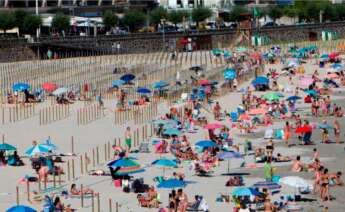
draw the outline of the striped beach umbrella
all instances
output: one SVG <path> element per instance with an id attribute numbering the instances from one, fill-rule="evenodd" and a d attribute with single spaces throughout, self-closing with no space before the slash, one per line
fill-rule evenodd
<path id="1" fill-rule="evenodd" d="M 140 164 L 128 158 L 123 158 L 116 161 L 112 164 L 109 166 L 114 169 L 115 175 L 123 176 L 131 174 L 139 173 L 144 171 L 144 169 L 140 167 Z"/>
<path id="2" fill-rule="evenodd" d="M 36 145 L 31 147 L 24 153 L 29 156 L 34 156 L 38 154 L 39 155 L 43 154 L 47 154 L 48 152 L 52 150 L 52 149 L 47 146 L 43 145 Z"/>

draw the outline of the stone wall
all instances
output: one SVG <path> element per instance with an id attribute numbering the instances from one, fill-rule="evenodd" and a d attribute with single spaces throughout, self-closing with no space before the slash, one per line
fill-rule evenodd
<path id="1" fill-rule="evenodd" d="M 36 56 L 33 50 L 25 46 L 17 46 L 13 47 L 8 47 L 0 48 L 0 63 L 11 62 L 21 61 L 26 60 L 32 60 L 36 58 Z"/>

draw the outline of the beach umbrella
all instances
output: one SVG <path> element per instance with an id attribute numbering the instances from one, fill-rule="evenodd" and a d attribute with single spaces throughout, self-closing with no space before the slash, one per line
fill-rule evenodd
<path id="1" fill-rule="evenodd" d="M 286 99 L 288 101 L 296 101 L 302 98 L 298 96 L 293 95 L 295 96 L 291 96 Z"/>
<path id="2" fill-rule="evenodd" d="M 119 78 L 127 83 L 135 79 L 135 75 L 131 74 L 126 74 L 120 77 L 122 78 Z"/>
<path id="3" fill-rule="evenodd" d="M 223 51 L 219 49 L 213 49 L 212 52 L 212 54 L 217 55 L 219 55 L 223 53 Z"/>
<path id="4" fill-rule="evenodd" d="M 276 101 L 280 99 L 282 97 L 280 96 L 276 93 L 266 93 L 268 94 L 264 94 L 262 97 L 262 98 L 267 100 L 270 101 Z"/>
<path id="5" fill-rule="evenodd" d="M 330 54 L 329 53 L 329 58 L 332 59 L 334 59 L 339 56 L 339 53 L 335 52 Z"/>
<path id="6" fill-rule="evenodd" d="M 217 147 L 219 146 L 214 142 L 210 140 L 200 140 L 202 141 L 198 141 L 195 145 L 202 148 Z"/>
<path id="7" fill-rule="evenodd" d="M 218 158 L 221 159 L 225 160 L 226 158 L 228 162 L 227 167 L 227 174 L 231 173 L 230 172 L 230 159 L 237 158 L 243 158 L 241 154 L 237 152 L 231 151 L 226 151 L 228 152 L 223 152 L 219 154 L 218 153 Z"/>
<path id="8" fill-rule="evenodd" d="M 297 127 L 295 131 L 295 133 L 299 133 L 297 134 L 302 133 L 307 133 L 312 131 L 312 127 L 308 126 L 300 126 L 302 127 Z"/>
<path id="9" fill-rule="evenodd" d="M 155 89 L 159 89 L 164 87 L 169 86 L 169 83 L 165 81 L 157 81 L 159 82 L 154 82 L 152 85 L 153 88 Z"/>
<path id="10" fill-rule="evenodd" d="M 110 165 L 109 166 L 114 169 L 114 174 L 119 176 L 123 176 L 131 174 L 139 173 L 144 171 L 144 169 L 140 167 L 140 165 L 136 162 L 128 158 L 123 158 L 115 161 Z"/>
<path id="11" fill-rule="evenodd" d="M 326 123 L 321 123 L 323 124 L 319 124 L 318 127 L 320 129 L 332 129 L 334 128 L 330 125 Z"/>
<path id="12" fill-rule="evenodd" d="M 261 108 L 257 108 L 253 109 L 250 109 L 248 113 L 250 115 L 263 115 L 267 113 L 267 109 Z"/>
<path id="13" fill-rule="evenodd" d="M 177 165 L 176 161 L 165 158 L 161 158 L 161 159 L 156 160 L 152 162 L 152 165 L 163 167 L 177 167 Z"/>
<path id="14" fill-rule="evenodd" d="M 223 74 L 224 78 L 228 80 L 232 80 L 236 78 L 237 76 L 237 74 L 235 70 L 230 68 L 228 68 L 224 70 Z"/>
<path id="15" fill-rule="evenodd" d="M 136 92 L 142 94 L 150 94 L 151 92 L 151 90 L 147 88 L 143 87 L 138 87 L 140 88 L 137 88 Z"/>
<path id="16" fill-rule="evenodd" d="M 222 128 L 224 127 L 224 125 L 219 123 L 208 123 L 210 124 L 206 124 L 204 127 L 205 129 L 212 130 Z"/>
<path id="17" fill-rule="evenodd" d="M 232 195 L 237 197 L 248 196 L 257 196 L 261 194 L 261 193 L 252 188 L 246 187 L 235 187 L 233 191 L 232 190 Z"/>
<path id="18" fill-rule="evenodd" d="M 208 80 L 206 79 L 201 79 L 203 80 L 199 80 L 198 83 L 198 84 L 204 86 L 213 84 Z"/>
<path id="19" fill-rule="evenodd" d="M 39 155 L 43 154 L 47 154 L 48 152 L 52 150 L 52 149 L 47 146 L 39 144 L 40 145 L 37 145 L 33 146 L 26 150 L 25 154 L 29 156 L 34 156 L 38 154 Z"/>
<path id="20" fill-rule="evenodd" d="M 41 88 L 48 92 L 52 92 L 57 89 L 58 86 L 54 83 L 46 82 L 47 83 L 43 83 L 41 87 L 43 87 Z"/>
<path id="21" fill-rule="evenodd" d="M 11 145 L 6 143 L 2 143 L 1 145 L 0 143 L 0 151 L 15 151 L 16 149 L 17 148 Z"/>
<path id="22" fill-rule="evenodd" d="M 165 180 L 160 183 L 159 183 L 157 187 L 160 188 L 164 188 L 169 189 L 185 187 L 186 185 L 186 183 L 184 181 L 176 179 L 167 179 L 169 180 Z"/>
<path id="23" fill-rule="evenodd" d="M 177 166 L 177 165 L 176 161 L 165 158 L 161 158 L 161 159 L 156 160 L 152 162 L 152 165 L 163 168 L 163 175 L 164 177 L 165 168 L 176 168 Z"/>
<path id="24" fill-rule="evenodd" d="M 238 52 L 243 52 L 247 51 L 247 48 L 243 47 L 239 47 L 235 50 Z"/>
<path id="25" fill-rule="evenodd" d="M 259 76 L 255 78 L 252 82 L 252 83 L 254 86 L 257 85 L 264 85 L 269 83 L 269 79 L 267 77 L 261 76 Z"/>
<path id="26" fill-rule="evenodd" d="M 12 87 L 13 91 L 22 91 L 30 89 L 31 87 L 29 84 L 25 83 L 14 83 Z"/>
<path id="27" fill-rule="evenodd" d="M 339 74 L 338 76 L 336 73 L 329 73 L 331 74 L 327 74 L 326 77 L 327 78 L 331 79 L 335 79 L 339 78 Z"/>
<path id="28" fill-rule="evenodd" d="M 329 57 L 329 55 L 327 54 L 323 54 L 319 57 L 323 59 L 328 59 Z"/>
<path id="29" fill-rule="evenodd" d="M 116 80 L 113 80 L 112 83 L 112 87 L 119 87 L 125 84 L 126 82 L 120 79 Z"/>
<path id="30" fill-rule="evenodd" d="M 304 92 L 311 96 L 315 96 L 319 94 L 318 93 L 316 90 L 307 90 Z"/>
<path id="31" fill-rule="evenodd" d="M 245 113 L 243 114 L 241 114 L 238 119 L 239 120 L 250 120 L 251 119 L 249 115 Z"/>
<path id="32" fill-rule="evenodd" d="M 339 69 L 343 68 L 343 65 L 339 63 L 335 63 L 331 65 L 331 68 L 335 69 Z"/>
<path id="33" fill-rule="evenodd" d="M 18 205 L 14 206 L 6 210 L 6 212 L 37 212 L 36 210 L 28 206 L 21 205 Z"/>
<path id="34" fill-rule="evenodd" d="M 68 89 L 65 87 L 61 87 L 57 89 L 53 92 L 52 93 L 53 95 L 58 96 L 64 94 L 68 92 Z"/>
<path id="35" fill-rule="evenodd" d="M 170 135 L 168 136 L 176 135 L 177 136 L 181 134 L 181 131 L 175 128 L 167 128 L 169 129 L 165 129 L 163 132 L 164 135 Z"/>
<path id="36" fill-rule="evenodd" d="M 223 54 L 224 58 L 230 58 L 232 54 L 230 53 L 232 52 L 226 51 L 225 50 Z"/>
<path id="37" fill-rule="evenodd" d="M 251 54 L 250 56 L 252 59 L 259 60 L 261 57 L 260 53 L 253 53 L 255 54 Z"/>
<path id="38" fill-rule="evenodd" d="M 299 85 L 303 87 L 306 86 L 308 86 L 314 82 L 315 81 L 311 78 L 309 77 L 305 77 L 303 78 L 299 81 Z"/>
<path id="39" fill-rule="evenodd" d="M 45 146 L 52 150 L 56 150 L 59 148 L 54 144 L 52 143 L 51 139 L 48 139 L 46 140 L 42 143 L 40 144 Z"/>
<path id="40" fill-rule="evenodd" d="M 313 186 L 308 182 L 304 179 L 298 176 L 289 176 L 285 177 L 282 177 L 279 181 L 280 183 L 296 188 L 312 188 Z"/>
<path id="41" fill-rule="evenodd" d="M 256 182 L 255 185 L 254 183 L 252 187 L 256 188 L 260 188 L 270 190 L 276 190 L 281 188 L 281 185 L 278 184 L 270 181 L 258 181 L 260 182 Z"/>

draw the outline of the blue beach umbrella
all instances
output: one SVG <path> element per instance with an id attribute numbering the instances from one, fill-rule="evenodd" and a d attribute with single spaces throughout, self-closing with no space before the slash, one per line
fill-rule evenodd
<path id="1" fill-rule="evenodd" d="M 339 63 L 335 63 L 330 66 L 334 69 L 340 69 L 344 66 L 343 65 Z"/>
<path id="2" fill-rule="evenodd" d="M 319 57 L 323 59 L 328 59 L 329 57 L 329 55 L 327 54 L 323 54 Z"/>
<path id="3" fill-rule="evenodd" d="M 157 81 L 159 82 L 154 82 L 152 85 L 153 88 L 155 89 L 159 89 L 164 87 L 169 86 L 169 83 L 165 81 Z"/>
<path id="4" fill-rule="evenodd" d="M 202 148 L 217 147 L 219 146 L 214 142 L 210 140 L 200 140 L 202 141 L 198 141 L 195 145 Z"/>
<path id="5" fill-rule="evenodd" d="M 252 83 L 254 86 L 257 85 L 262 85 L 267 84 L 269 83 L 269 79 L 267 77 L 261 76 L 259 76 L 253 80 Z"/>
<path id="6" fill-rule="evenodd" d="M 142 94 L 150 94 L 151 92 L 151 90 L 147 88 L 143 87 L 138 87 L 140 88 L 137 88 L 136 92 Z"/>
<path id="7" fill-rule="evenodd" d="M 232 195 L 235 196 L 239 197 L 246 196 L 257 196 L 261 194 L 261 193 L 252 188 L 244 187 L 237 187 L 232 191 Z"/>
<path id="8" fill-rule="evenodd" d="M 274 182 L 268 181 L 260 181 L 256 183 L 251 187 L 258 188 L 263 188 L 261 189 L 265 188 L 269 190 L 276 190 L 281 188 L 281 185 L 278 184 Z"/>
<path id="9" fill-rule="evenodd" d="M 306 90 L 305 93 L 307 93 L 309 95 L 314 96 L 318 95 L 318 92 L 314 90 Z"/>
<path id="10" fill-rule="evenodd" d="M 320 129 L 332 129 L 334 128 L 330 125 L 326 123 L 321 123 L 323 124 L 319 124 L 318 127 Z"/>
<path id="11" fill-rule="evenodd" d="M 219 49 L 213 49 L 212 52 L 212 54 L 217 55 L 219 55 L 223 53 L 223 51 Z"/>
<path id="12" fill-rule="evenodd" d="M 234 69 L 228 68 L 224 70 L 223 74 L 224 78 L 228 80 L 232 80 L 236 78 L 237 76 L 236 71 Z"/>
<path id="13" fill-rule="evenodd" d="M 229 152 L 225 152 L 218 154 L 218 158 L 221 159 L 227 159 L 228 162 L 227 167 L 227 174 L 231 173 L 230 172 L 230 159 L 237 158 L 243 158 L 241 154 L 237 152 L 231 151 L 227 151 Z"/>
<path id="14" fill-rule="evenodd" d="M 157 187 L 160 188 L 164 188 L 169 189 L 178 188 L 185 187 L 186 185 L 186 183 L 184 181 L 176 179 L 168 179 L 170 180 L 165 180 L 160 183 Z"/>
<path id="15" fill-rule="evenodd" d="M 51 139 L 48 139 L 46 140 L 40 144 L 43 145 L 47 147 L 52 150 L 56 150 L 59 148 L 54 144 L 52 143 Z"/>
<path id="16" fill-rule="evenodd" d="M 120 79 L 116 80 L 113 80 L 112 83 L 112 87 L 119 87 L 125 84 L 126 82 Z"/>
<path id="17" fill-rule="evenodd" d="M 135 79 L 135 75 L 131 74 L 126 74 L 122 76 L 121 77 L 120 79 L 127 83 Z"/>
<path id="18" fill-rule="evenodd" d="M 25 83 L 14 83 L 12 87 L 13 91 L 22 91 L 30 89 L 31 87 L 29 84 Z"/>
<path id="19" fill-rule="evenodd" d="M 37 212 L 36 210 L 28 206 L 21 205 L 18 205 L 14 206 L 6 210 L 6 212 Z"/>
<path id="20" fill-rule="evenodd" d="M 17 148 L 11 145 L 6 143 L 2 143 L 1 145 L 0 143 L 0 151 L 15 151 L 16 149 Z"/>
<path id="21" fill-rule="evenodd" d="M 177 167 L 177 165 L 176 161 L 165 158 L 161 158 L 161 159 L 156 160 L 152 162 L 152 165 L 156 166 L 165 167 Z"/>
<path id="22" fill-rule="evenodd" d="M 26 150 L 25 154 L 29 156 L 33 156 L 37 154 L 39 155 L 43 154 L 47 154 L 50 150 L 51 152 L 51 148 L 48 147 L 44 145 L 36 145 L 31 147 L 27 150 Z"/>
<path id="23" fill-rule="evenodd" d="M 179 129 L 173 128 L 167 128 L 169 129 L 165 129 L 163 132 L 164 135 L 170 135 L 168 136 L 176 135 L 177 136 L 181 134 L 181 131 L 177 130 Z"/>
<path id="24" fill-rule="evenodd" d="M 302 98 L 298 96 L 291 96 L 289 97 L 285 100 L 290 101 L 296 101 Z"/>

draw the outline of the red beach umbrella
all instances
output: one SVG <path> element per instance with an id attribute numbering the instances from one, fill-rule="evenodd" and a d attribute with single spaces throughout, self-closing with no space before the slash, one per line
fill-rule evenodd
<path id="1" fill-rule="evenodd" d="M 43 89 L 48 92 L 52 92 L 57 89 L 58 86 L 54 83 L 46 82 L 47 83 L 43 83 L 42 86 Z"/>
<path id="2" fill-rule="evenodd" d="M 222 128 L 225 126 L 223 124 L 215 123 L 212 123 L 205 125 L 204 128 L 209 130 L 220 129 L 218 128 Z"/>
<path id="3" fill-rule="evenodd" d="M 295 133 L 307 133 L 312 131 L 312 127 L 310 126 L 304 126 L 296 128 Z"/>

